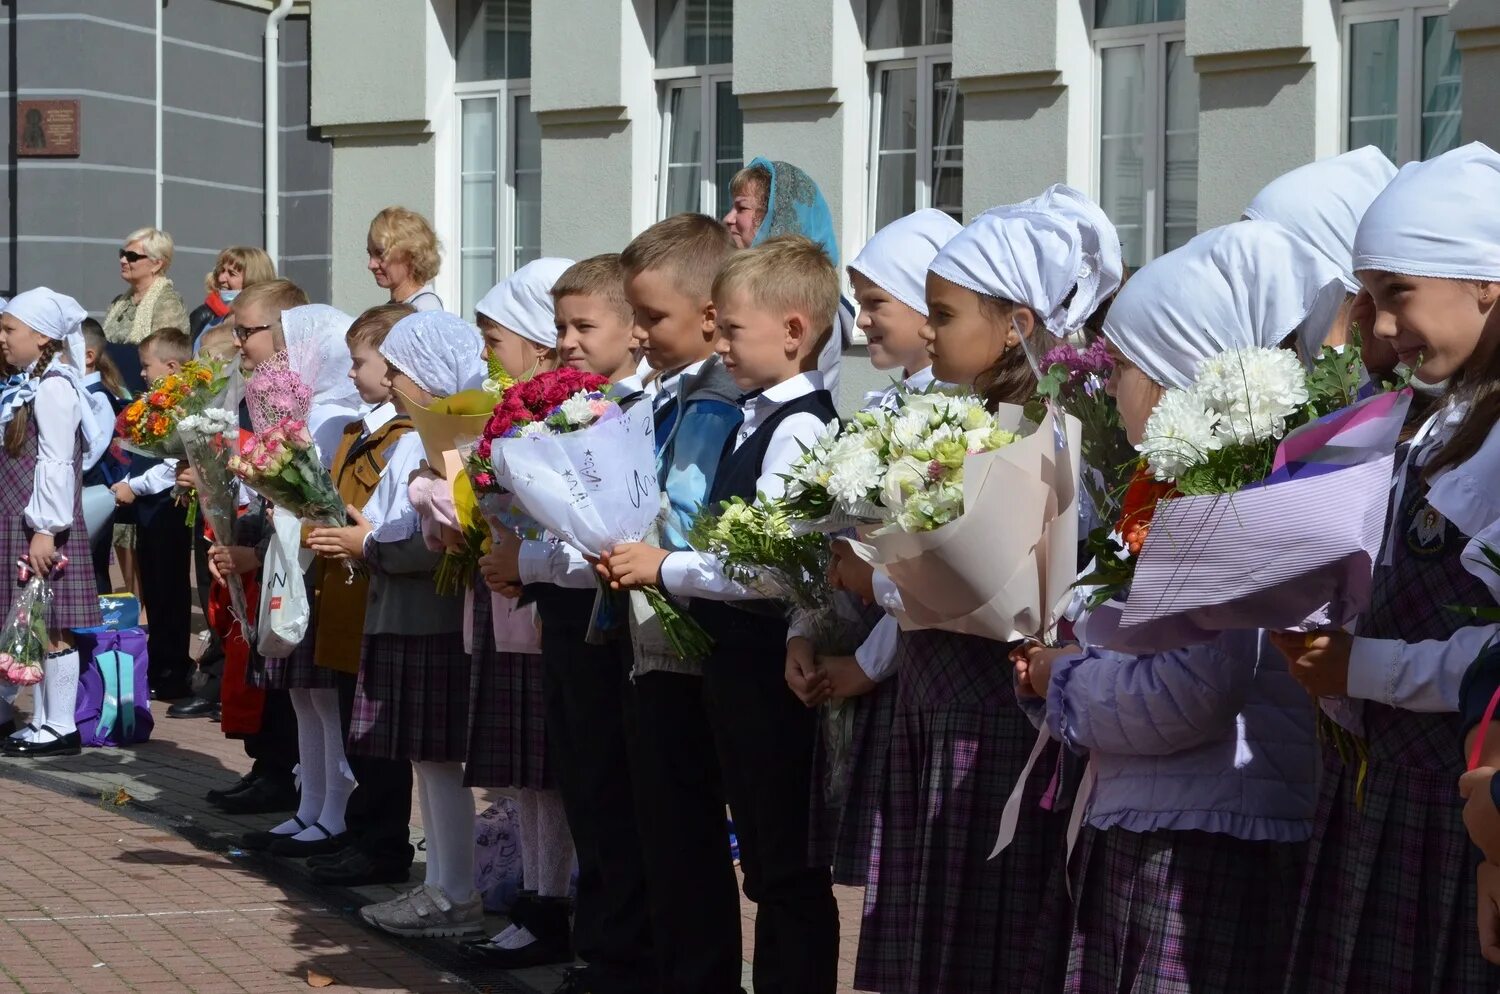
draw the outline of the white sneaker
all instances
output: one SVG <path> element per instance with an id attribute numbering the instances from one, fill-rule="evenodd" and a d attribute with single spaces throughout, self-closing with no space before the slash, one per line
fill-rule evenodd
<path id="1" fill-rule="evenodd" d="M 365 921 L 389 933 L 409 937 L 453 937 L 480 933 L 483 929 L 483 907 L 478 892 L 473 892 L 463 901 L 455 902 L 439 887 L 423 885 L 396 899 L 361 909 L 361 915 Z"/>

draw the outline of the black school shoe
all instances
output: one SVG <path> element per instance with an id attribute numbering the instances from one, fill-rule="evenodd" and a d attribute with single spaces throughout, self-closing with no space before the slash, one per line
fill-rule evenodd
<path id="1" fill-rule="evenodd" d="M 206 799 L 216 804 L 225 798 L 243 791 L 247 789 L 260 778 L 253 770 L 244 775 L 232 785 L 222 788 L 214 788 L 207 791 L 205 795 Z"/>
<path id="2" fill-rule="evenodd" d="M 356 846 L 350 846 L 338 854 L 310 859 L 308 863 L 312 879 L 318 883 L 347 887 L 356 887 L 380 884 L 401 884 L 409 881 L 411 857 L 381 856 L 373 857 Z"/>
<path id="3" fill-rule="evenodd" d="M 273 841 L 269 847 L 269 852 L 274 855 L 290 858 L 305 858 L 317 855 L 324 855 L 341 851 L 350 845 L 351 837 L 347 831 L 333 834 L 316 821 L 311 825 L 305 827 L 322 832 L 322 837 L 306 840 L 300 840 L 284 836 Z"/>
<path id="4" fill-rule="evenodd" d="M 177 719 L 200 718 L 210 717 L 214 711 L 216 706 L 213 702 L 202 698 L 194 697 L 187 700 L 177 702 L 169 707 L 166 712 L 167 717 Z"/>
<path id="5" fill-rule="evenodd" d="M 41 741 L 29 741 L 13 739 L 6 739 L 3 748 L 3 754 L 10 757 L 25 758 L 43 758 L 51 756 L 69 756 L 81 754 L 81 735 L 76 730 L 61 736 Z"/>
<path id="6" fill-rule="evenodd" d="M 536 940 L 520 948 L 505 948 L 494 945 L 490 938 L 468 941 L 461 948 L 465 954 L 490 966 L 512 970 L 540 966 L 572 963 L 574 959 L 570 936 L 571 900 L 565 897 L 539 897 L 533 892 L 522 892 L 511 909 L 509 917 L 513 925 L 527 929 Z"/>
<path id="7" fill-rule="evenodd" d="M 218 808 L 228 814 L 268 814 L 295 811 L 298 805 L 298 793 L 290 782 L 277 782 L 264 777 L 255 779 L 247 788 L 224 797 L 216 802 Z"/>

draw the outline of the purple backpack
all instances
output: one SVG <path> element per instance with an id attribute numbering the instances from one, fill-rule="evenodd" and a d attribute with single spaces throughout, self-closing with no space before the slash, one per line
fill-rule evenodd
<path id="1" fill-rule="evenodd" d="M 142 628 L 78 632 L 80 653 L 89 659 L 80 674 L 75 719 L 84 746 L 124 746 L 147 741 L 154 727 L 148 682 L 147 636 Z"/>

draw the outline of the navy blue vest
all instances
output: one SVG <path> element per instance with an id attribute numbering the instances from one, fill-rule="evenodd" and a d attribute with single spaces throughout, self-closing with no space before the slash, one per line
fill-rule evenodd
<path id="1" fill-rule="evenodd" d="M 777 426 L 787 418 L 800 413 L 813 413 L 825 422 L 838 417 L 831 396 L 827 390 L 819 390 L 788 401 L 756 428 L 743 444 L 734 448 L 737 432 L 727 439 L 705 507 L 718 509 L 720 502 L 736 497 L 752 502 L 757 496 L 757 482 L 762 472 L 764 458 Z M 758 656 L 785 642 L 785 611 L 780 604 L 768 600 L 722 601 L 694 598 L 690 605 L 691 615 L 715 640 L 715 653 L 744 653 Z"/>

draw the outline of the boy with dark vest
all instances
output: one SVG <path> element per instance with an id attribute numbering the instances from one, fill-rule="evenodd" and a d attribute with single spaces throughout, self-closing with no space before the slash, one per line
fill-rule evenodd
<path id="1" fill-rule="evenodd" d="M 690 598 L 693 616 L 715 640 L 704 666 L 704 700 L 741 849 L 745 896 L 757 903 L 754 979 L 756 990 L 831 994 L 837 983 L 838 917 L 828 868 L 809 866 L 808 837 L 811 765 L 817 718 L 793 694 L 783 678 L 786 632 L 785 611 L 725 576 L 716 558 L 692 551 L 669 552 L 643 543 L 627 543 L 604 555 L 598 571 L 620 590 L 658 584 L 669 594 Z M 745 391 L 743 424 L 725 445 L 708 499 L 709 507 L 731 498 L 779 497 L 786 487 L 782 476 L 837 416 L 817 368 L 817 357 L 832 329 L 839 303 L 839 280 L 831 261 L 813 241 L 794 236 L 777 238 L 732 257 L 717 275 L 712 288 L 719 338 L 717 349 L 736 384 Z"/>

